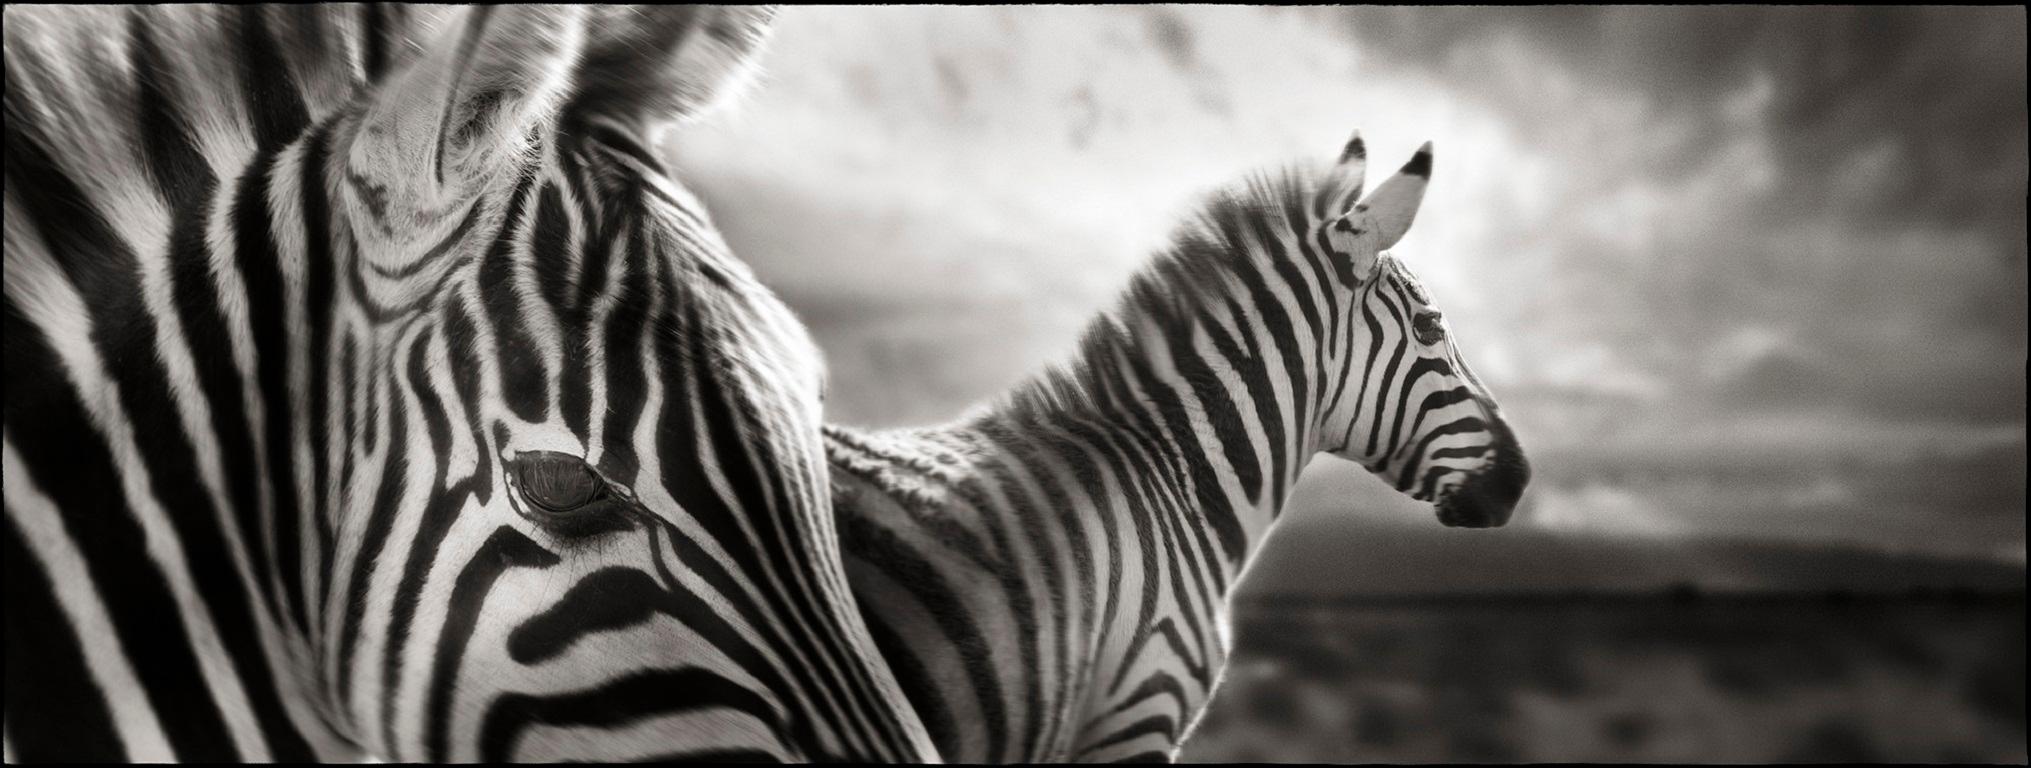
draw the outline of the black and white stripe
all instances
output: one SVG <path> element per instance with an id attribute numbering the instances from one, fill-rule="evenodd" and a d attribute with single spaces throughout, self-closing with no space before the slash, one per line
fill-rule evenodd
<path id="1" fill-rule="evenodd" d="M 647 137 L 657 126 L 698 114 L 746 75 L 772 12 L 730 8 L 182 7 L 6 9 L 5 490 L 8 760 L 327 760 L 924 758 L 936 755 L 853 609 L 833 533 L 819 425 L 820 358 L 800 324 L 730 253 L 700 204 L 661 167 Z"/>
<path id="2" fill-rule="evenodd" d="M 1319 451 L 1358 461 L 1408 495 L 1434 502 L 1442 523 L 1465 526 L 1502 525 L 1528 480 L 1528 465 L 1490 396 L 1463 363 L 1431 301 L 1400 262 L 1384 253 L 1409 227 L 1431 170 L 1429 146 L 1359 205 L 1365 149 L 1357 135 L 1330 172 L 1262 177 L 1216 198 L 1172 248 L 1136 277 L 1119 309 L 1095 321 L 1070 367 L 1052 370 L 977 417 L 947 427 L 881 432 L 827 427 L 848 574 L 877 640 L 946 758 L 966 762 L 1171 759 L 1217 684 L 1226 655 L 1226 598 L 1273 523 L 1302 467 Z"/>

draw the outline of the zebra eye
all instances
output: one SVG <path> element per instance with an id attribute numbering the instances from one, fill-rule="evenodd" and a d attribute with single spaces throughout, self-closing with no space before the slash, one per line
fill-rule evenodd
<path id="1" fill-rule="evenodd" d="M 598 499 L 604 493 L 604 482 L 579 458 L 566 454 L 542 451 L 524 453 L 514 461 L 517 480 L 525 498 L 534 504 L 550 511 L 568 511 L 580 508 Z"/>
<path id="2" fill-rule="evenodd" d="M 1415 316 L 1413 324 L 1415 334 L 1420 343 L 1428 345 L 1436 344 L 1445 338 L 1444 329 L 1440 322 L 1441 316 L 1438 312 L 1421 312 Z"/>
<path id="3" fill-rule="evenodd" d="M 607 482 L 579 457 L 550 451 L 530 451 L 519 454 L 510 461 L 513 485 L 527 505 L 523 515 L 557 533 L 567 535 L 583 535 L 626 526 L 613 504 L 604 503 L 613 498 Z"/>

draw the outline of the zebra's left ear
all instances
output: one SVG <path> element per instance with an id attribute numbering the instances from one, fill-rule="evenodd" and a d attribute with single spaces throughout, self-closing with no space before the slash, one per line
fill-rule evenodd
<path id="1" fill-rule="evenodd" d="M 586 54 L 578 70 L 577 85 L 565 112 L 572 117 L 608 117 L 639 126 L 693 119 L 732 99 L 750 82 L 778 9 L 767 6 L 722 6 L 672 5 L 599 7 L 592 10 Z"/>
<path id="2" fill-rule="evenodd" d="M 1337 216 L 1348 211 L 1359 198 L 1364 187 L 1367 150 L 1360 131 L 1356 129 L 1331 170 L 1327 182 L 1320 187 L 1315 214 L 1320 218 Z"/>
<path id="3" fill-rule="evenodd" d="M 401 241 L 447 228 L 446 218 L 471 206 L 473 200 L 508 179 L 527 163 L 530 140 L 553 120 L 582 40 L 581 10 L 573 7 L 515 6 L 497 8 L 486 6 L 462 10 L 436 35 L 433 43 L 372 93 L 346 152 L 346 177 L 358 203 L 376 226 L 368 230 L 400 251 Z"/>
<path id="4" fill-rule="evenodd" d="M 1378 251 L 1390 248 L 1406 234 L 1419 208 L 1431 174 L 1431 142 L 1427 141 L 1401 170 L 1379 186 L 1372 195 L 1349 212 L 1349 218 L 1359 222 L 1357 228 L 1373 231 L 1379 240 Z"/>

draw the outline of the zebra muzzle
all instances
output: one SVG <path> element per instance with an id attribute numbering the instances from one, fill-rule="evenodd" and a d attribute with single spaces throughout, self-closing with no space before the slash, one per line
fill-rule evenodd
<path id="1" fill-rule="evenodd" d="M 1497 448 L 1495 461 L 1486 469 L 1473 475 L 1437 503 L 1437 511 L 1440 522 L 1448 527 L 1487 528 L 1502 526 L 1509 520 L 1519 499 L 1530 478 L 1531 471 L 1528 461 L 1512 442 L 1506 441 Z"/>

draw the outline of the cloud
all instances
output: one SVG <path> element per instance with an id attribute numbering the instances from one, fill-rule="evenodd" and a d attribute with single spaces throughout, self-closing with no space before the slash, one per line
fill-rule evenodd
<path id="1" fill-rule="evenodd" d="M 2026 339 L 2024 11 L 2020 8 L 890 8 L 786 11 L 770 60 L 769 82 L 736 116 L 679 132 L 674 154 L 739 253 L 810 322 L 832 363 L 831 416 L 857 424 L 909 424 L 949 419 L 1057 358 L 1200 194 L 1256 168 L 1329 153 L 1358 125 L 1379 159 L 1435 138 L 1438 167 L 1417 226 L 1397 249 L 1446 311 L 1468 358 L 1498 394 L 1538 466 L 1534 517 L 1547 526 L 1641 534 L 1839 538 L 1893 545 L 2022 549 Z"/>
<path id="2" fill-rule="evenodd" d="M 1449 83 L 1530 116 L 1542 89 L 1514 86 L 1547 80 L 1541 69 L 1503 72 L 1500 52 L 1513 45 L 1541 55 L 1587 94 L 1636 93 L 1659 119 L 1690 124 L 1656 168 L 1668 172 L 1693 163 L 1728 139 L 1732 125 L 1746 117 L 1772 137 L 1786 204 L 1812 207 L 1833 188 L 1862 215 L 1985 229 L 2022 261 L 2026 143 L 2024 8 L 1578 8 L 1393 8 L 1346 8 L 1335 13 L 1344 33 L 1400 68 L 1444 73 Z M 1554 115 L 1538 114 L 1524 126 L 1539 140 L 1556 141 L 1562 127 Z"/>

